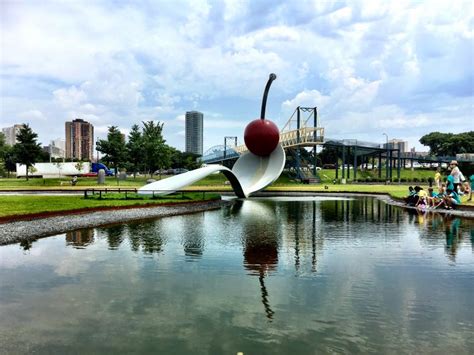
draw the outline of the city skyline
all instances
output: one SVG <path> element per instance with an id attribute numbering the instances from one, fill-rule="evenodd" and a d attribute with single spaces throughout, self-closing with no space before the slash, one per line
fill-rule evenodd
<path id="1" fill-rule="evenodd" d="M 48 1 L 40 4 L 33 2 L 1 4 L 2 22 L 2 75 L 0 117 L 2 128 L 18 123 L 29 123 L 44 144 L 61 135 L 64 122 L 80 116 L 93 124 L 97 138 L 105 139 L 108 126 L 117 125 L 126 134 L 134 123 L 151 120 L 164 122 L 164 135 L 167 143 L 184 151 L 185 111 L 198 110 L 206 116 L 203 151 L 222 142 L 224 136 L 236 135 L 243 144 L 243 131 L 248 122 L 258 117 L 263 87 L 270 71 L 278 75 L 269 98 L 266 115 L 281 128 L 298 105 L 316 106 L 327 137 L 356 139 L 384 143 L 385 137 L 402 139 L 421 150 L 418 140 L 422 135 L 435 131 L 458 133 L 472 129 L 473 98 L 472 4 L 466 1 L 453 4 L 434 2 L 399 3 L 337 2 L 271 2 L 259 1 L 251 3 L 217 2 L 161 2 L 157 7 L 144 3 L 132 4 L 103 1 L 82 6 L 80 2 L 61 4 Z"/>

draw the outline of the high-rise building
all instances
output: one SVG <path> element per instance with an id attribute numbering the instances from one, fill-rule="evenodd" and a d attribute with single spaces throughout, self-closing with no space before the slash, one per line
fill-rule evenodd
<path id="1" fill-rule="evenodd" d="M 388 148 L 391 149 L 399 149 L 401 153 L 408 152 L 409 150 L 408 141 L 404 141 L 399 139 L 392 139 L 388 141 Z M 385 149 L 387 149 L 387 143 L 385 143 L 384 146 Z"/>
<path id="2" fill-rule="evenodd" d="M 8 145 L 12 146 L 17 143 L 16 136 L 19 132 L 21 128 L 24 128 L 24 124 L 15 124 L 14 126 L 10 127 L 2 128 L 2 133 L 4 134 L 5 138 L 5 143 Z"/>
<path id="3" fill-rule="evenodd" d="M 71 122 L 65 122 L 66 143 L 65 141 L 66 158 L 70 159 L 85 160 L 92 160 L 93 156 L 94 132 L 92 124 L 87 122 L 82 119 L 75 119 Z"/>
<path id="4" fill-rule="evenodd" d="M 185 151 L 191 153 L 202 155 L 203 153 L 203 113 L 196 111 L 190 111 L 186 112 L 185 121 Z"/>

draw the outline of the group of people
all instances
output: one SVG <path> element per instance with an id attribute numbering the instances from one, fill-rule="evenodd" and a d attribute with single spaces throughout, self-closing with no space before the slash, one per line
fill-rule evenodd
<path id="1" fill-rule="evenodd" d="M 442 180 L 440 169 L 438 168 L 434 179 L 438 190 L 436 193 L 431 185 L 426 192 L 421 186 L 409 187 L 409 194 L 405 199 L 406 205 L 414 206 L 420 209 L 431 208 L 440 208 L 451 209 L 455 208 L 461 204 L 461 195 L 469 195 L 469 202 L 472 198 L 472 190 L 474 183 L 474 173 L 470 178 L 470 184 L 466 179 L 460 170 L 457 161 L 453 160 L 450 164 L 450 173 L 444 183 Z"/>

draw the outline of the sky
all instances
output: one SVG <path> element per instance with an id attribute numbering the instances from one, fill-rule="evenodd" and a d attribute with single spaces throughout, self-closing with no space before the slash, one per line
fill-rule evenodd
<path id="1" fill-rule="evenodd" d="M 474 41 L 474 3 L 470 1 L 298 1 L 261 0 L 233 1 L 178 0 L 160 1 L 20 1 L 0 0 L 1 38 L 0 128 L 19 123 L 29 123 L 43 144 L 65 135 L 64 122 L 80 117 L 92 123 L 99 138 L 105 138 L 109 126 L 116 125 L 126 134 L 132 125 L 151 120 L 164 122 L 164 135 L 168 144 L 184 151 L 184 113 L 195 109 L 204 113 L 204 151 L 223 142 L 225 136 L 237 136 L 243 144 L 243 131 L 249 122 L 259 117 L 263 91 L 270 72 L 278 74 L 270 89 L 266 116 L 282 128 L 298 106 L 317 107 L 326 137 L 364 140 L 383 143 L 387 137 L 406 140 L 418 150 L 429 150 L 417 141 L 422 135 L 435 131 L 459 133 L 474 129 Z"/>

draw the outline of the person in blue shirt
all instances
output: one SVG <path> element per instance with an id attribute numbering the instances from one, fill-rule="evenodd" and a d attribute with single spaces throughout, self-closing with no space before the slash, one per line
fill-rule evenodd
<path id="1" fill-rule="evenodd" d="M 449 189 L 454 190 L 454 177 L 450 175 L 447 177 L 446 188 Z"/>
<path id="2" fill-rule="evenodd" d="M 472 195 L 474 187 L 474 174 L 471 174 L 470 179 L 469 177 L 470 181 L 470 195 L 468 201 L 471 201 L 472 199 Z"/>
<path id="3" fill-rule="evenodd" d="M 451 209 L 455 208 L 461 204 L 461 200 L 458 194 L 452 189 L 447 188 L 446 196 L 444 198 L 445 208 L 450 209 Z"/>

